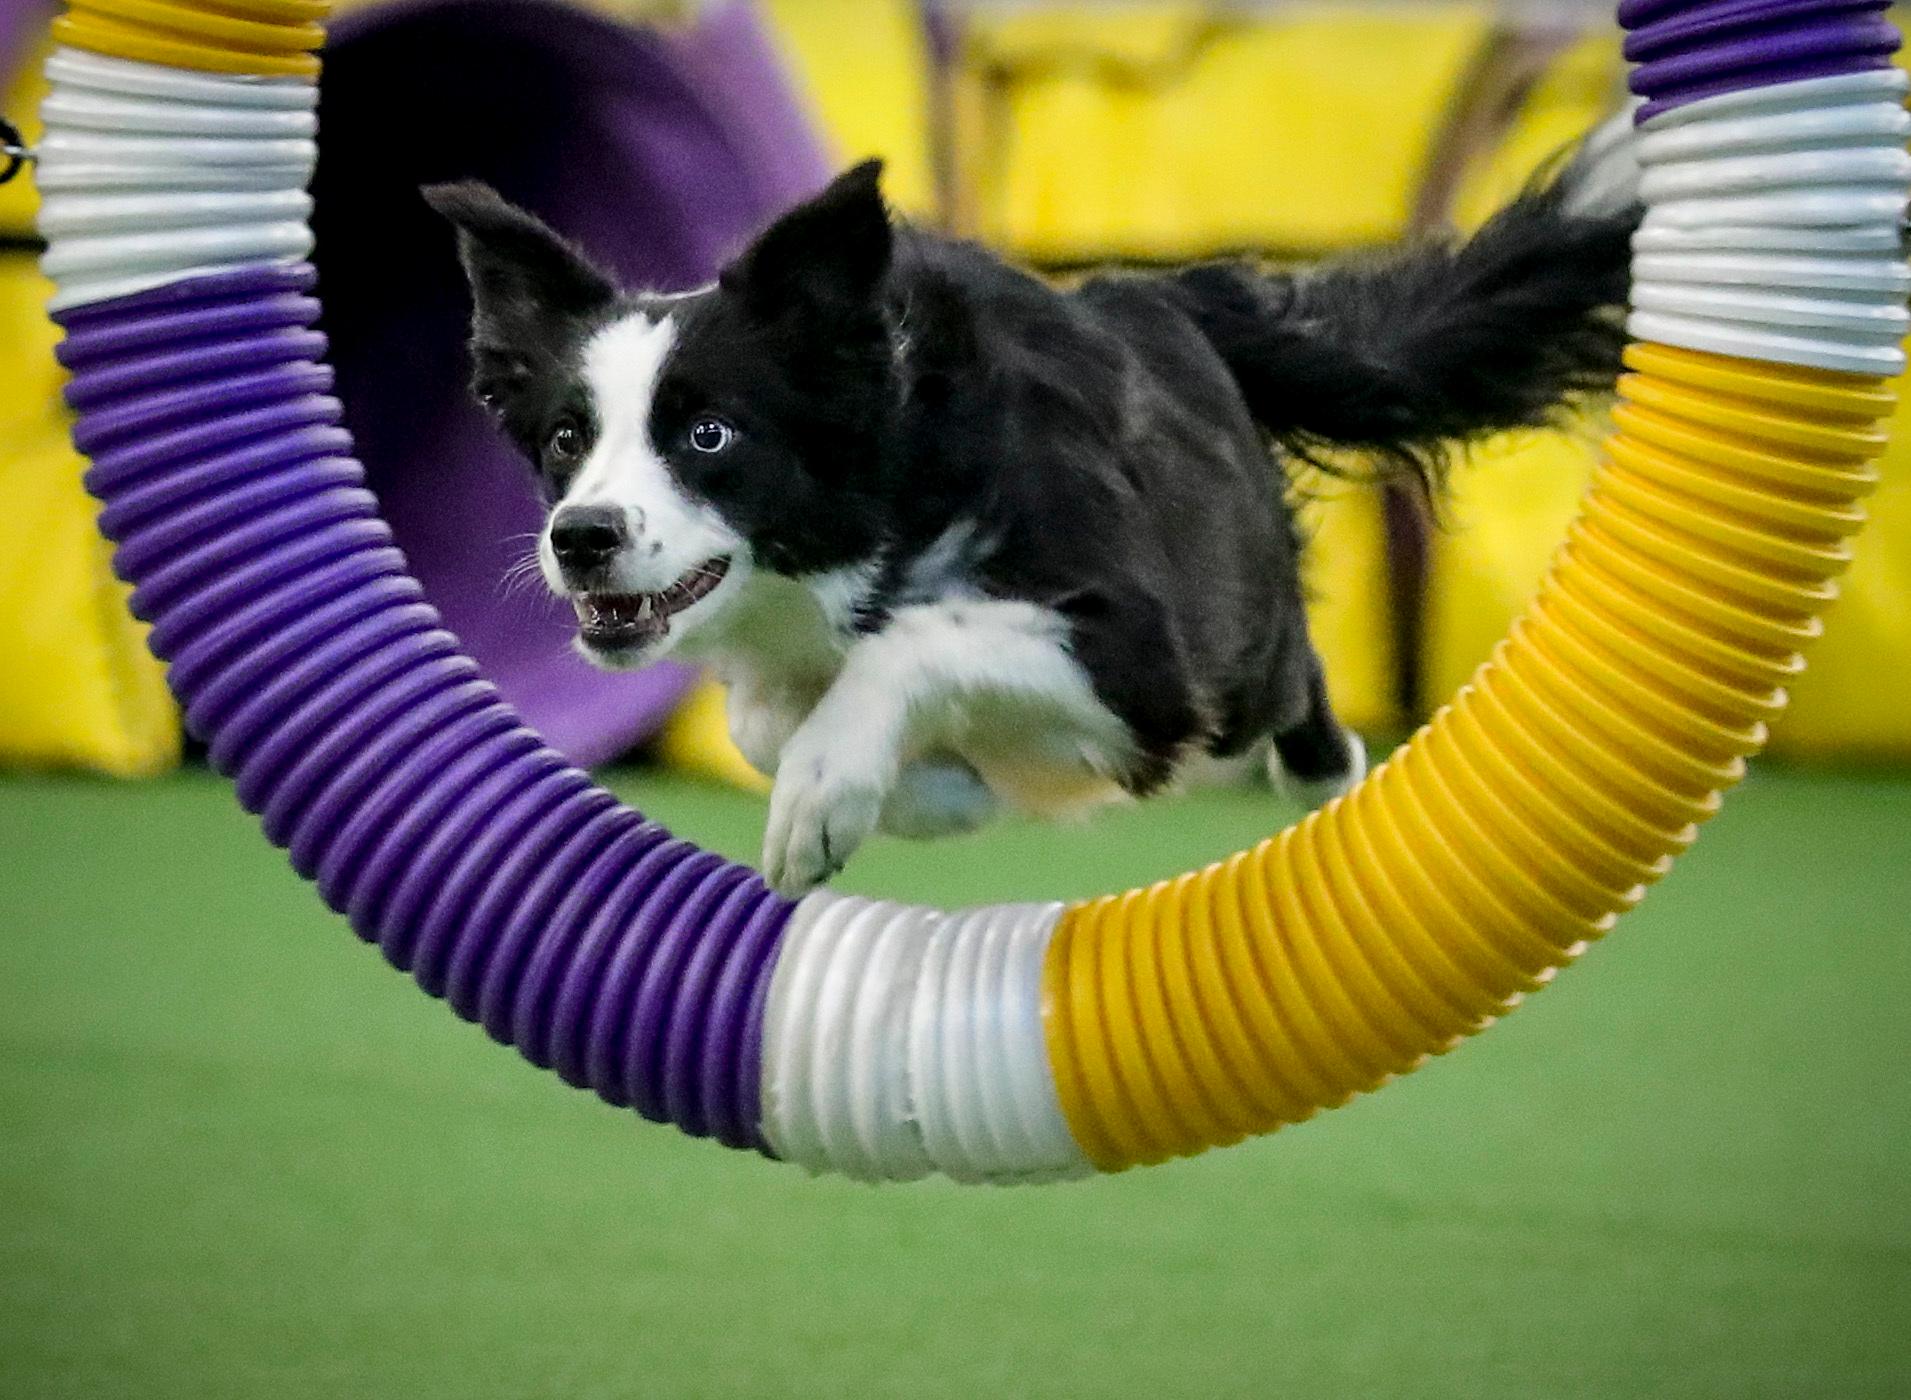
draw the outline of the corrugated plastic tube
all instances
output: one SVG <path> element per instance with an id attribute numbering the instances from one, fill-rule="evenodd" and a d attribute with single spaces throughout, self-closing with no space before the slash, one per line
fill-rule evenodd
<path id="1" fill-rule="evenodd" d="M 1352 793 L 1256 848 L 1180 879 L 1079 905 L 1000 905 L 953 913 L 822 893 L 790 905 L 747 869 L 701 851 L 615 801 L 524 727 L 442 629 L 377 515 L 332 391 L 305 252 L 321 0 L 84 0 L 57 22 L 40 185 L 76 433 L 109 537 L 192 728 L 293 865 L 418 985 L 568 1082 L 694 1133 L 857 1177 L 1036 1182 L 1160 1161 L 1296 1122 L 1402 1073 L 1490 1023 L 1605 932 L 1695 837 L 1781 710 L 1862 522 L 1907 323 L 1898 236 L 1911 169 L 1894 37 L 1870 0 L 1739 0 L 1700 7 L 1626 0 L 1648 214 L 1637 242 L 1628 372 L 1594 487 L 1536 600 L 1461 695 Z"/>
<path id="2" fill-rule="evenodd" d="M 293 264 L 196 279 L 64 316 L 78 444 L 93 460 L 87 484 L 106 503 L 101 519 L 189 720 L 248 807 L 328 902 L 428 990 L 532 1059 L 609 1100 L 738 1146 L 759 1146 L 756 1031 L 774 949 L 791 909 L 749 872 L 698 851 L 612 801 L 520 724 L 444 631 L 404 568 L 349 451 L 327 370 L 315 363 L 310 269 Z"/>
<path id="3" fill-rule="evenodd" d="M 1689 843 L 1764 740 L 1850 551 L 1890 395 L 1874 380 L 1770 367 L 1662 346 L 1634 345 L 1616 435 L 1584 509 L 1534 604 L 1460 695 L 1360 788 L 1262 846 L 1194 875 L 1071 910 L 1061 920 L 1047 966 L 1049 1039 L 1069 1122 L 1091 1159 L 1104 1169 L 1162 1160 L 1295 1122 L 1407 1071 L 1493 1021 L 1609 929 Z"/>

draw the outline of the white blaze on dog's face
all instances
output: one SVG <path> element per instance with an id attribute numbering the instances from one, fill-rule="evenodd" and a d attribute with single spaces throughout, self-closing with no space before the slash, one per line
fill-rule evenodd
<path id="1" fill-rule="evenodd" d="M 751 571 L 747 544 L 712 505 L 687 493 L 652 435 L 655 392 L 679 328 L 669 310 L 632 312 L 596 331 L 582 347 L 578 376 L 589 407 L 588 421 L 571 424 L 570 454 L 579 458 L 539 537 L 539 561 L 551 590 L 572 601 L 578 615 L 580 647 L 589 659 L 612 668 L 644 664 L 664 654 L 723 609 Z M 727 422 L 713 416 L 692 426 L 690 449 L 716 455 L 727 451 L 736 432 Z M 564 442 L 546 445 L 546 454 L 565 455 Z"/>

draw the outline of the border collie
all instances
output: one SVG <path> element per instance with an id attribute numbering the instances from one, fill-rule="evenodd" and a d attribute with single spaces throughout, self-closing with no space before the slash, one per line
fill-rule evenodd
<path id="1" fill-rule="evenodd" d="M 1287 470 L 1346 451 L 1436 487 L 1451 449 L 1487 432 L 1550 422 L 1574 399 L 1609 389 L 1618 369 L 1634 207 L 1625 179 L 1595 197 L 1595 163 L 1585 151 L 1553 178 L 1541 177 L 1475 234 L 1284 274 L 1234 262 L 1095 276 L 1064 290 L 1011 268 L 983 248 L 898 223 L 884 207 L 877 161 L 860 164 L 775 222 L 706 288 L 678 294 L 625 291 L 543 223 L 476 183 L 433 186 L 425 196 L 453 225 L 473 296 L 473 391 L 536 467 L 552 510 L 537 543 L 543 577 L 575 607 L 581 653 L 602 668 L 637 668 L 671 652 L 702 660 L 724 685 L 737 747 L 774 780 L 762 866 L 775 887 L 800 894 L 834 874 L 873 830 L 924 838 L 974 829 L 1002 807 L 1048 816 L 1163 789 L 1196 758 L 1257 755 L 1316 799 L 1345 788 L 1365 771 L 1363 748 L 1335 719 L 1307 631 Z"/>

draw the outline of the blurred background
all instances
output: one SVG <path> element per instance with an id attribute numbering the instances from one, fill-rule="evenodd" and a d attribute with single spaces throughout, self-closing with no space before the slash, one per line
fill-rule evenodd
<path id="1" fill-rule="evenodd" d="M 863 1190 L 716 1153 L 565 1094 L 432 1007 L 351 944 L 201 766 L 112 572 L 66 432 L 28 177 L 0 189 L 0 1395 L 714 1395 L 1911 1396 L 1911 1163 L 1903 1060 L 1911 1019 L 1911 424 L 1899 423 L 1866 538 L 1771 750 L 1685 867 L 1559 990 L 1459 1057 L 1328 1120 L 1201 1162 L 1045 1193 Z M 433 180 L 484 178 L 639 283 L 696 285 L 772 215 L 852 159 L 881 154 L 896 207 L 1052 273 L 1239 253 L 1296 261 L 1476 222 L 1624 96 L 1618 33 L 1604 0 L 1169 3 L 1009 0 L 410 0 L 339 5 L 322 79 L 317 258 L 346 416 L 399 541 L 452 626 L 533 724 L 647 810 L 729 855 L 754 856 L 763 785 L 727 744 L 719 696 L 679 666 L 607 678 L 570 655 L 568 615 L 501 581 L 539 520 L 527 476 L 462 393 L 463 289 L 447 234 L 414 193 Z M 1339 711 L 1383 753 L 1483 662 L 1534 589 L 1585 486 L 1601 423 L 1483 445 L 1437 523 L 1412 494 L 1306 480 L 1315 629 Z M 851 871 L 848 888 L 938 902 L 1084 895 L 1179 871 L 1248 843 L 1293 817 L 1262 790 L 1174 798 L 1073 831 L 1011 825 L 933 850 L 880 841 Z M 33 135 L 49 5 L 0 6 L 0 108 Z"/>

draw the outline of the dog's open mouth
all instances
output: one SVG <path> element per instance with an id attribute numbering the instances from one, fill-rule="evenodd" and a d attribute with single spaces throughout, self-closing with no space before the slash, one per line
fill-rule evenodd
<path id="1" fill-rule="evenodd" d="M 670 619 L 706 597 L 725 578 L 731 561 L 721 556 L 698 565 L 661 592 L 625 594 L 592 592 L 575 595 L 573 601 L 581 636 L 591 646 L 605 650 L 626 649 L 653 643 L 668 634 Z"/>

